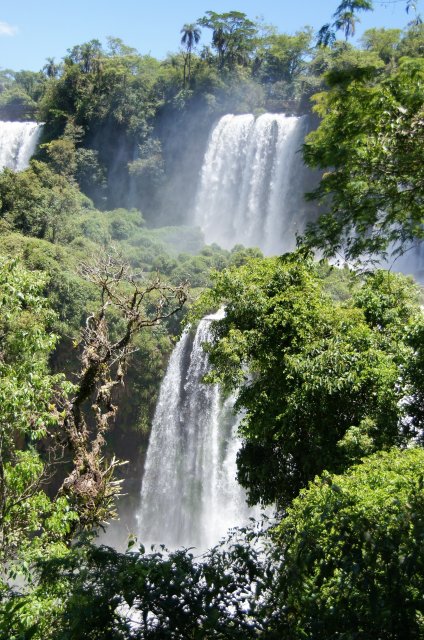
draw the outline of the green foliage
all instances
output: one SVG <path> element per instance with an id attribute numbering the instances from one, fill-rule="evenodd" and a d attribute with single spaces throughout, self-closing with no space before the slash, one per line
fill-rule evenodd
<path id="1" fill-rule="evenodd" d="M 53 172 L 45 163 L 33 160 L 29 169 L 19 173 L 15 173 L 6 169 L 0 176 L 0 217 L 13 228 L 25 234 L 47 239 L 54 243 L 58 241 L 66 242 L 69 238 L 69 233 L 72 226 L 74 216 L 85 207 L 92 205 L 67 177 Z M 59 152 L 58 143 L 54 146 L 65 163 L 67 156 L 67 151 L 61 147 Z"/>
<path id="2" fill-rule="evenodd" d="M 0 236 L 0 254 L 7 256 L 19 256 L 29 268 L 45 272 L 49 276 L 43 290 L 56 314 L 51 324 L 61 337 L 51 361 L 55 370 L 70 373 L 78 368 L 78 353 L 73 345 L 87 316 L 95 310 L 98 302 L 98 291 L 78 274 L 79 265 L 86 260 L 88 255 L 97 255 L 107 248 L 123 257 L 134 269 L 161 274 L 175 285 L 187 279 L 195 287 L 207 286 L 210 282 L 210 269 L 223 269 L 234 255 L 215 246 L 205 249 L 203 238 L 199 230 L 186 227 L 146 228 L 143 217 L 138 210 L 98 211 L 84 198 L 67 172 L 70 163 L 64 161 L 62 174 L 54 173 L 51 165 L 36 160 L 28 170 L 17 174 L 7 171 L 0 176 L 0 188 L 3 216 L 3 232 Z M 145 332 L 137 340 L 137 349 L 129 364 L 126 386 L 120 394 L 124 409 L 119 414 L 116 432 L 108 436 L 109 452 L 119 451 L 120 457 L 136 462 L 147 445 L 148 427 L 154 410 L 157 394 L 168 356 L 173 346 L 172 336 L 178 334 L 181 315 L 151 333 Z M 80 135 L 79 128 L 68 122 L 63 138 L 48 145 L 48 149 L 60 148 L 54 143 L 70 143 L 71 152 Z M 55 208 L 61 202 L 52 200 L 57 187 L 58 194 L 74 198 L 75 210 L 68 212 Z M 15 229 L 25 230 L 26 236 L 18 234 Z M 123 438 L 122 434 L 131 431 L 133 435 Z M 82 149 L 76 149 L 76 158 Z"/>
<path id="3" fill-rule="evenodd" d="M 349 258 L 422 239 L 422 150 L 423 25 L 415 24 L 403 35 L 397 30 L 373 29 L 363 35 L 364 52 L 335 39 L 334 29 L 353 36 L 358 11 L 371 9 L 368 0 L 343 1 L 322 34 L 332 46 L 312 49 L 310 28 L 291 35 L 264 30 L 238 10 L 220 14 L 212 11 L 181 30 L 184 50 L 159 62 L 112 37 L 104 47 L 97 39 L 71 48 L 62 65 L 49 58 L 43 72 L 0 72 L 0 116 L 21 119 L 38 116 L 45 121 L 43 146 L 28 171 L 0 174 L 0 255 L 19 257 L 30 271 L 15 260 L 0 261 L 0 557 L 5 571 L 0 588 L 1 639 L 31 638 L 269 638 L 393 638 L 422 636 L 422 452 L 414 449 L 374 455 L 378 450 L 422 442 L 424 429 L 424 325 L 415 287 L 403 278 L 380 271 L 364 277 L 313 263 L 306 251 L 265 261 L 256 249 L 205 247 L 199 230 L 186 227 L 146 228 L 144 219 L 156 223 L 167 216 L 161 196 L 175 165 L 184 161 L 186 140 L 197 138 L 200 151 L 211 122 L 223 113 L 308 108 L 307 96 L 319 89 L 316 110 L 323 122 L 307 141 L 304 155 L 312 166 L 328 170 L 314 195 L 327 209 L 306 240 L 330 256 L 344 247 Z M 189 551 L 123 554 L 82 545 L 68 555 L 66 542 L 82 514 L 72 511 L 66 498 L 48 496 L 50 443 L 61 417 L 54 404 L 63 387 L 62 377 L 49 372 L 74 370 L 78 355 L 72 343 L 88 313 L 96 309 L 97 291 L 77 274 L 77 266 L 106 247 L 121 256 L 136 269 L 163 274 L 170 284 L 188 279 L 195 288 L 209 287 L 215 269 L 214 285 L 198 305 L 199 311 L 226 303 L 228 315 L 214 325 L 215 340 L 208 348 L 214 369 L 209 378 L 238 393 L 237 408 L 243 412 L 239 474 L 252 502 L 275 503 L 284 509 L 308 482 L 327 469 L 295 502 L 277 529 L 277 552 L 258 551 L 251 533 L 196 560 Z M 150 331 L 145 330 L 136 338 L 125 387 L 119 390 L 120 414 L 117 431 L 107 436 L 108 453 L 137 460 L 147 442 L 148 426 L 173 340 L 180 330 L 181 315 Z M 212 31 L 212 47 L 195 54 L 200 25 Z M 7 589 L 18 571 L 32 588 L 20 594 Z M 112 339 L 124 325 L 117 313 L 108 314 Z M 169 145 L 171 124 L 182 133 L 177 145 Z M 42 555 L 48 561 L 35 574 L 33 564 Z M 130 192 L 138 209 L 125 210 Z M 96 210 L 78 186 L 104 210 Z M 122 437 L 130 428 L 138 431 L 137 437 Z M 348 470 L 365 456 L 372 457 Z"/>
<path id="4" fill-rule="evenodd" d="M 48 637 L 56 640 L 68 638 L 84 639 L 104 637 L 129 640 L 155 638 L 177 640 L 217 638 L 256 638 L 268 627 L 268 620 L 260 612 L 265 607 L 259 596 L 265 593 L 269 578 L 263 570 L 262 545 L 254 546 L 256 533 L 243 531 L 232 535 L 225 545 L 216 547 L 200 558 L 195 558 L 189 550 L 180 550 L 167 554 L 163 548 L 146 555 L 143 548 L 134 551 L 135 540 L 130 541 L 131 553 L 121 554 L 109 548 L 77 548 L 67 558 L 40 564 L 41 582 L 47 594 L 51 588 L 57 592 L 57 584 L 62 585 L 61 601 L 56 604 L 58 617 Z"/>
<path id="5" fill-rule="evenodd" d="M 157 210 L 159 207 L 159 199 L 160 189 L 163 185 L 165 177 L 164 166 L 164 162 L 161 143 L 159 139 L 151 137 L 147 139 L 145 143 L 139 145 L 137 159 L 128 164 L 129 175 L 132 177 L 132 187 L 135 193 L 134 198 L 145 205 L 150 210 Z"/>
<path id="6" fill-rule="evenodd" d="M 370 452 L 406 443 L 416 432 L 410 423 L 403 399 L 413 394 L 414 384 L 406 370 L 414 360 L 414 349 L 409 342 L 423 322 L 416 289 L 407 279 L 384 272 L 373 273 L 363 281 L 352 275 L 353 289 L 351 297 L 341 301 L 333 300 L 326 291 L 335 287 L 321 279 L 309 256 L 301 252 L 277 258 L 253 260 L 240 268 L 232 268 L 216 275 L 213 289 L 205 294 L 203 302 L 207 307 L 226 305 L 226 318 L 213 324 L 214 341 L 208 348 L 213 369 L 212 380 L 222 382 L 226 388 L 237 392 L 236 407 L 243 415 L 240 431 L 243 443 L 238 459 L 239 480 L 248 490 L 250 501 L 285 505 L 321 470 L 340 471 Z"/>
<path id="7" fill-rule="evenodd" d="M 404 35 L 400 44 L 399 49 L 401 55 L 407 57 L 415 58 L 422 57 L 424 53 L 424 24 L 422 23 L 412 25 Z"/>
<path id="8" fill-rule="evenodd" d="M 54 317 L 41 294 L 46 281 L 41 274 L 28 272 L 17 260 L 0 260 L 0 331 L 2 348 L 0 362 L 0 552 L 1 578 L 0 587 L 4 589 L 9 579 L 13 579 L 17 572 L 23 572 L 25 578 L 30 579 L 29 562 L 41 554 L 58 552 L 71 527 L 71 523 L 76 517 L 64 498 L 52 502 L 46 492 L 44 485 L 51 470 L 40 455 L 38 447 L 54 430 L 60 418 L 55 406 L 56 394 L 66 389 L 61 375 L 51 376 L 48 367 L 48 358 L 56 342 L 56 337 L 47 331 Z"/>
<path id="9" fill-rule="evenodd" d="M 423 171 L 422 156 L 423 132 L 422 122 L 424 75 L 423 60 L 404 59 L 398 70 L 388 77 L 378 78 L 370 67 L 357 68 L 332 79 L 332 88 L 327 92 L 316 96 L 316 110 L 322 119 L 319 128 L 308 136 L 304 149 L 305 159 L 310 166 L 326 169 L 318 189 L 310 195 L 324 204 L 326 212 L 321 215 L 317 223 L 309 228 L 306 242 L 322 249 L 326 257 L 344 250 L 346 257 L 352 259 L 368 254 L 385 254 L 392 242 L 397 251 L 403 251 L 410 243 L 423 239 L 422 218 L 422 199 Z"/>
<path id="10" fill-rule="evenodd" d="M 22 120 L 30 120 L 34 118 L 37 105 L 23 89 L 17 85 L 15 85 L 0 93 L 0 118 L 3 120 L 9 120 L 13 121 Z"/>
<path id="11" fill-rule="evenodd" d="M 76 337 L 87 314 L 93 307 L 97 298 L 97 294 L 94 288 L 76 274 L 76 267 L 82 256 L 76 255 L 62 247 L 40 239 L 22 236 L 16 233 L 0 235 L 0 254 L 6 257 L 18 257 L 30 271 L 44 272 L 45 283 L 42 291 L 48 299 L 50 307 L 54 310 L 55 314 L 51 321 L 51 325 L 56 333 L 62 336 L 69 336 Z"/>
<path id="12" fill-rule="evenodd" d="M 361 39 L 363 44 L 366 49 L 377 52 L 378 54 L 386 64 L 393 61 L 397 56 L 399 49 L 401 34 L 402 33 L 400 29 L 387 29 L 383 28 L 379 29 L 373 28 L 365 32 Z"/>
<path id="13" fill-rule="evenodd" d="M 308 27 L 294 35 L 280 34 L 273 34 L 267 39 L 261 63 L 261 77 L 266 83 L 280 81 L 292 82 L 299 74 L 305 71 L 306 67 L 306 57 L 310 50 L 312 38 L 312 30 Z"/>
<path id="14" fill-rule="evenodd" d="M 323 640 L 342 637 L 347 640 L 377 638 L 392 640 L 421 638 L 424 626 L 423 581 L 424 498 L 423 487 L 423 472 L 424 452 L 419 448 L 373 455 L 343 475 L 335 476 L 326 473 L 315 481 L 296 498 L 276 531 L 278 550 L 284 558 L 280 576 L 280 606 L 284 607 L 286 619 L 284 637 L 293 640 L 308 638 Z"/>
<path id="15" fill-rule="evenodd" d="M 273 33 L 266 37 L 259 43 L 253 70 L 254 75 L 264 86 L 267 96 L 266 108 L 272 111 L 281 111 L 289 101 L 300 101 L 304 88 L 304 81 L 308 71 L 308 66 L 312 51 L 312 42 L 313 34 L 311 28 L 305 28 L 293 35 Z"/>
<path id="16" fill-rule="evenodd" d="M 149 56 L 141 56 L 135 50 L 125 46 L 119 39 L 111 39 L 106 51 L 97 39 L 74 47 L 64 61 L 63 71 L 60 76 L 51 78 L 39 103 L 39 118 L 45 121 L 44 134 L 50 144 L 56 145 L 56 139 L 64 133 L 70 120 L 83 132 L 75 147 L 73 172 L 84 190 L 100 204 L 106 196 L 112 206 L 125 203 L 129 185 L 128 163 L 134 159 L 134 152 L 138 145 L 145 143 L 151 131 L 151 122 L 161 104 L 160 89 L 155 87 L 160 75 L 160 63 Z M 116 148 L 120 149 L 119 162 L 116 163 Z M 81 153 L 86 148 L 92 153 Z M 84 169 L 89 169 L 91 175 L 87 175 Z M 104 182 L 108 173 L 109 180 Z"/>
<path id="17" fill-rule="evenodd" d="M 365 11 L 372 11 L 374 7 L 374 0 L 342 0 L 333 15 L 334 22 L 325 24 L 319 31 L 317 39 L 318 46 L 322 46 L 327 47 L 334 44 L 336 40 L 336 33 L 343 30 L 346 41 L 351 37 L 355 35 L 356 27 L 356 23 L 360 21 L 358 13 Z M 416 14 L 416 4 L 415 0 L 405 0 L 405 4 L 406 14 L 413 10 Z M 414 22 L 420 24 L 421 20 L 418 14 Z"/>
<path id="18" fill-rule="evenodd" d="M 29 378 L 37 382 L 37 376 L 33 371 L 33 365 L 37 366 L 40 387 L 35 386 L 33 393 L 28 390 L 17 395 L 13 393 L 9 394 L 5 388 L 2 400 L 2 419 L 7 423 L 12 420 L 15 424 L 14 429 L 23 432 L 27 430 L 38 393 L 43 397 L 50 381 L 47 375 L 46 356 L 55 344 L 55 337 L 47 335 L 46 327 L 53 317 L 51 312 L 47 309 L 41 293 L 44 282 L 43 276 L 28 273 L 18 262 L 1 260 L 1 296 L 0 300 L 2 311 L 1 315 L 2 353 L 2 377 L 17 388 Z M 18 411 L 14 407 L 15 400 L 23 403 Z M 27 401 L 29 413 L 24 412 L 24 406 Z M 8 396 L 11 403 L 9 412 L 8 407 Z"/>
<path id="19" fill-rule="evenodd" d="M 55 63 L 55 59 L 53 57 L 49 57 L 46 59 L 46 63 L 43 68 L 43 71 L 47 77 L 48 78 L 56 78 L 60 71 L 60 65 L 59 65 Z"/>
<path id="20" fill-rule="evenodd" d="M 83 639 L 107 637 L 125 640 L 168 638 L 175 640 L 214 638 L 256 638 L 298 640 L 309 638 L 326 640 L 343 636 L 348 640 L 382 637 L 392 640 L 421 638 L 423 629 L 423 558 L 424 514 L 422 469 L 424 452 L 415 448 L 375 454 L 342 475 L 324 474 L 309 484 L 293 502 L 282 521 L 272 532 L 273 544 L 266 534 L 249 529 L 234 532 L 228 539 L 198 559 L 187 549 L 168 554 L 163 548 L 146 555 L 143 547 L 134 552 L 135 538 L 129 540 L 130 553 L 122 554 L 109 548 L 78 545 L 66 556 L 38 562 L 37 572 L 38 610 L 31 596 L 15 596 L 9 602 L 5 618 L 10 639 L 18 628 L 23 635 L 34 627 L 35 638 L 60 640 L 67 638 Z"/>
<path id="21" fill-rule="evenodd" d="M 186 78 L 187 77 L 188 84 L 190 84 L 191 76 L 191 64 L 192 52 L 200 40 L 201 34 L 199 27 L 192 23 L 188 24 L 185 24 L 179 33 L 182 33 L 181 44 L 185 46 L 186 52 L 184 67 L 184 89 L 186 85 Z M 188 68 L 188 76 L 186 74 Z"/>
<path id="22" fill-rule="evenodd" d="M 33 120 L 37 109 L 37 103 L 44 90 L 45 82 L 45 78 L 42 73 L 38 72 L 26 71 L 15 72 L 10 70 L 1 71 L 0 88 L 0 118 L 3 120 Z"/>
<path id="23" fill-rule="evenodd" d="M 237 11 L 232 11 L 220 14 L 213 11 L 207 11 L 205 16 L 197 21 L 199 25 L 212 30 L 212 46 L 216 49 L 220 68 L 227 66 L 232 69 L 236 64 L 246 65 L 254 49 L 258 32 L 257 27 L 244 13 Z"/>

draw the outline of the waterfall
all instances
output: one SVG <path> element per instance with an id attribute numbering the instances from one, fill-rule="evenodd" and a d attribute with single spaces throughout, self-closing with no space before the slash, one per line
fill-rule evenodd
<path id="1" fill-rule="evenodd" d="M 187 330 L 174 349 L 161 387 L 148 448 L 141 493 L 141 508 L 138 516 L 140 541 L 144 544 L 163 543 L 170 548 L 194 546 L 203 550 L 218 542 L 230 527 L 245 524 L 252 512 L 247 506 L 244 492 L 236 480 L 236 456 L 239 443 L 235 434 L 238 422 L 232 411 L 232 399 L 223 400 L 217 385 L 203 384 L 201 380 L 208 370 L 208 358 L 201 345 L 210 338 L 210 322 L 221 317 L 216 314 L 202 319 L 194 337 Z"/>
<path id="2" fill-rule="evenodd" d="M 10 122 L 0 121 L 0 171 L 7 167 L 15 171 L 21 171 L 28 167 L 30 159 L 34 152 L 43 126 L 35 122 Z"/>
<path id="3" fill-rule="evenodd" d="M 227 115 L 222 117 L 211 133 L 201 172 L 200 183 L 196 199 L 194 219 L 197 225 L 201 227 L 207 243 L 215 242 L 227 250 L 239 243 L 248 246 L 258 246 L 266 255 L 292 250 L 295 246 L 295 235 L 304 229 L 304 206 L 302 182 L 303 164 L 300 151 L 306 131 L 306 118 L 288 117 L 282 114 L 265 114 L 255 119 L 253 115 Z"/>

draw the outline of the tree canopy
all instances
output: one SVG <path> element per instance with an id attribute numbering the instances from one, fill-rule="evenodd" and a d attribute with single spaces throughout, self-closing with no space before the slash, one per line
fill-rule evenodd
<path id="1" fill-rule="evenodd" d="M 405 445 L 417 432 L 410 422 L 405 400 L 416 392 L 413 379 L 407 373 L 416 353 L 410 341 L 423 322 L 415 287 L 402 276 L 379 271 L 362 280 L 350 273 L 352 293 L 345 301 L 334 300 L 327 290 L 326 280 L 304 252 L 274 258 L 253 260 L 244 266 L 223 271 L 215 277 L 214 287 L 205 294 L 205 304 L 226 305 L 225 318 L 213 323 L 214 340 L 208 349 L 213 370 L 211 378 L 237 394 L 236 408 L 243 416 L 240 429 L 243 444 L 238 457 L 238 477 L 247 490 L 251 502 L 275 503 L 285 506 L 316 475 L 325 469 L 340 472 L 354 462 L 376 450 Z"/>
<path id="2" fill-rule="evenodd" d="M 393 74 L 380 76 L 377 69 L 365 60 L 365 65 L 347 67 L 341 72 L 329 72 L 327 79 L 331 86 L 329 90 L 315 97 L 316 111 L 321 117 L 320 127 L 308 136 L 303 150 L 308 165 L 326 170 L 317 189 L 309 196 L 323 203 L 324 211 L 317 223 L 309 227 L 308 240 L 327 256 L 340 253 L 351 259 L 394 251 L 401 252 L 415 242 L 421 242 L 424 236 L 422 224 L 423 200 L 423 165 L 422 161 L 423 129 L 422 125 L 424 74 L 423 59 L 404 59 Z"/>
<path id="3" fill-rule="evenodd" d="M 358 272 L 315 263 L 308 247 L 317 248 L 325 255 L 372 259 L 422 240 L 424 27 L 416 19 L 405 31 L 375 28 L 364 33 L 360 49 L 350 43 L 361 12 L 371 10 L 372 0 L 342 0 L 316 44 L 310 27 L 289 36 L 235 11 L 207 13 L 181 29 L 181 48 L 160 61 L 125 45 L 119 38 L 95 39 L 72 47 L 60 63 L 49 57 L 42 72 L 0 70 L 0 116 L 44 121 L 42 144 L 28 169 L 18 174 L 6 170 L 0 174 L 0 638 L 6 640 L 132 639 L 243 638 L 314 640 L 423 637 L 423 557 L 424 327 L 421 290 L 409 279 L 383 271 Z M 275 504 L 278 511 L 272 532 L 248 526 L 199 558 L 190 550 L 145 552 L 131 535 L 128 553 L 90 544 L 98 528 L 115 515 L 116 499 L 123 477 L 119 457 L 131 459 L 125 492 L 139 496 L 139 475 L 161 379 L 180 328 L 187 280 L 196 288 L 208 289 L 194 305 L 192 318 L 225 304 L 226 316 L 213 324 L 213 340 L 206 346 L 212 367 L 207 381 L 221 383 L 225 393 L 234 393 L 241 418 L 238 473 L 252 503 Z M 306 162 L 325 173 L 311 197 L 320 203 L 321 214 L 295 253 L 264 259 L 255 248 L 205 246 L 199 229 L 158 225 L 179 222 L 193 199 L 196 174 L 212 123 L 223 114 L 271 111 L 310 115 L 309 97 L 313 94 L 320 125 L 305 141 Z M 212 33 L 211 46 L 198 47 L 202 27 Z M 104 256 L 101 261 L 86 261 L 91 254 Z"/>
<path id="4" fill-rule="evenodd" d="M 244 12 L 232 11 L 220 14 L 213 11 L 207 11 L 205 16 L 198 21 L 198 24 L 212 30 L 212 44 L 218 54 L 220 68 L 226 65 L 231 68 L 238 64 L 247 64 L 249 57 L 253 51 L 258 30 L 254 22 L 248 19 Z"/>
<path id="5" fill-rule="evenodd" d="M 375 454 L 342 475 L 323 474 L 296 498 L 276 531 L 279 551 L 285 558 L 281 574 L 281 605 L 286 613 L 281 636 L 294 640 L 307 637 L 325 640 L 341 637 L 351 640 L 382 637 L 392 640 L 421 638 L 423 630 L 423 561 L 422 541 L 424 534 L 423 449 L 412 449 Z"/>
<path id="6" fill-rule="evenodd" d="M 66 390 L 62 375 L 51 375 L 48 366 L 48 358 L 58 338 L 48 330 L 55 316 L 46 303 L 43 293 L 46 278 L 40 273 L 29 272 L 16 260 L 7 260 L 0 258 L 0 332 L 2 345 L 0 363 L 0 596 L 19 571 L 29 578 L 31 561 L 50 552 L 60 553 L 64 549 L 63 542 L 69 534 L 77 515 L 64 497 L 53 502 L 48 495 L 46 485 L 52 472 L 57 451 L 54 445 L 54 435 L 60 422 L 60 416 L 55 407 L 56 397 Z M 52 459 L 48 460 L 40 453 L 40 446 L 50 441 Z"/>
<path id="7" fill-rule="evenodd" d="M 317 40 L 319 46 L 326 46 L 333 45 L 336 40 L 336 35 L 338 31 L 343 31 L 346 41 L 355 35 L 357 21 L 360 22 L 359 13 L 364 12 L 373 11 L 375 3 L 373 0 L 342 0 L 336 9 L 332 17 L 334 19 L 332 23 L 328 23 L 322 26 L 318 33 Z M 421 18 L 417 11 L 418 0 L 394 0 L 395 2 L 399 1 L 405 3 L 405 9 L 407 14 L 414 13 L 415 17 L 413 24 L 421 24 Z"/>

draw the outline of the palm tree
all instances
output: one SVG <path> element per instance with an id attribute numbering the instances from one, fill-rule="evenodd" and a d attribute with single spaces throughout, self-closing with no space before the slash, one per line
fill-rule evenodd
<path id="1" fill-rule="evenodd" d="M 227 38 L 223 28 L 219 26 L 213 30 L 212 39 L 212 44 L 218 50 L 219 67 L 222 68 L 224 64 L 224 55 L 226 50 L 228 46 Z"/>
<path id="2" fill-rule="evenodd" d="M 342 30 L 344 31 L 346 42 L 348 38 L 355 35 L 356 23 L 359 19 L 355 17 L 354 13 L 351 11 L 347 11 L 340 14 L 339 15 L 334 24 L 337 30 Z"/>
<path id="3" fill-rule="evenodd" d="M 191 55 L 193 50 L 200 40 L 201 32 L 199 28 L 196 24 L 190 23 L 183 26 L 180 32 L 183 34 L 181 40 L 181 44 L 185 46 L 187 52 L 184 65 L 184 88 L 186 85 L 186 69 L 188 64 L 188 83 L 190 83 L 191 71 Z"/>
<path id="4" fill-rule="evenodd" d="M 55 63 L 55 59 L 51 57 L 50 57 L 46 59 L 46 63 L 43 68 L 43 70 L 46 74 L 48 78 L 55 78 L 57 75 L 59 71 L 59 66 Z"/>

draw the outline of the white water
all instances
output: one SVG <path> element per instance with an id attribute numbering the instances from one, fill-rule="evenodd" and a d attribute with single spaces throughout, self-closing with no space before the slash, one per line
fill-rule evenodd
<path id="1" fill-rule="evenodd" d="M 21 171 L 28 167 L 30 159 L 34 152 L 43 126 L 35 122 L 10 122 L 0 121 L 0 171 L 7 167 L 15 171 Z"/>
<path id="2" fill-rule="evenodd" d="M 232 400 L 223 402 L 217 385 L 203 384 L 201 380 L 208 370 L 208 358 L 201 345 L 209 339 L 210 321 L 219 317 L 217 313 L 201 320 L 194 338 L 186 331 L 172 353 L 166 374 L 162 384 L 151 433 L 142 485 L 141 500 L 141 509 L 138 516 L 139 526 L 139 541 L 146 545 L 162 543 L 172 549 L 181 546 L 194 546 L 203 550 L 217 543 L 230 527 L 246 524 L 252 512 L 247 506 L 244 492 L 236 480 L 236 456 L 239 443 L 236 437 L 237 421 L 232 412 Z"/>
<path id="3" fill-rule="evenodd" d="M 211 133 L 203 164 L 195 208 L 195 224 L 201 227 L 207 243 L 215 242 L 224 248 L 229 249 L 236 244 L 259 247 L 266 255 L 294 250 L 296 233 L 303 231 L 305 222 L 302 182 L 303 162 L 299 152 L 306 132 L 306 119 L 278 114 L 264 114 L 256 119 L 251 115 L 227 115 L 221 118 Z"/>

